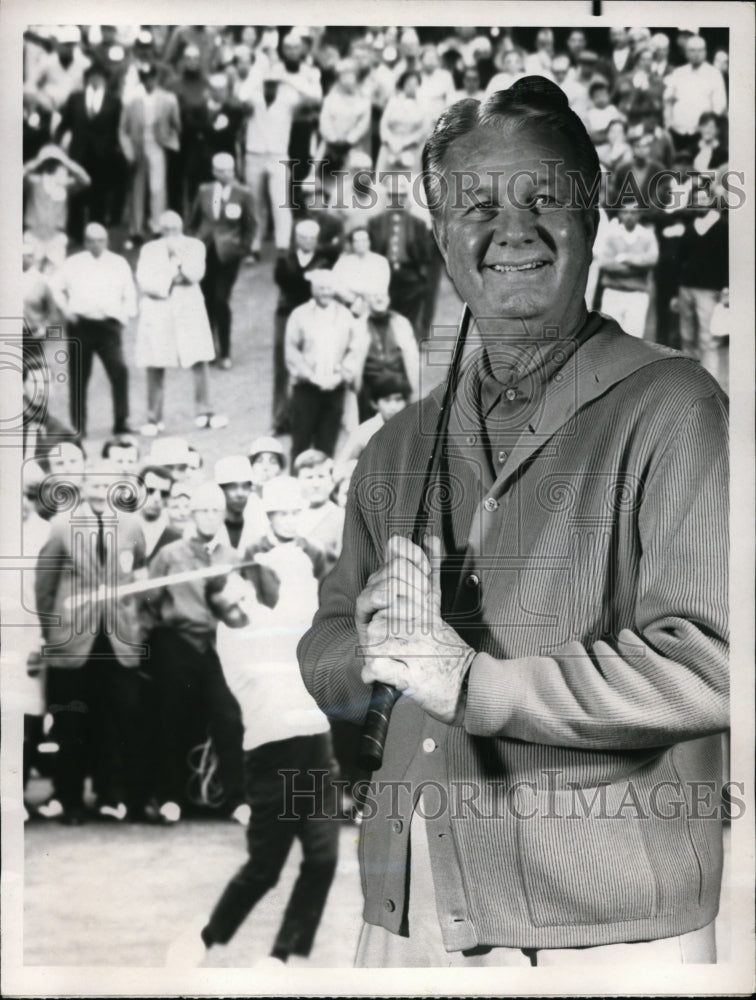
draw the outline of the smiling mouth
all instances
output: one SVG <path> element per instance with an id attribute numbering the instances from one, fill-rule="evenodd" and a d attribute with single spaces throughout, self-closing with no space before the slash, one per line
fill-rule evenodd
<path id="1" fill-rule="evenodd" d="M 535 261 L 521 264 L 494 264 L 486 266 L 497 273 L 510 273 L 526 271 L 534 271 L 545 267 L 550 262 L 544 261 Z"/>

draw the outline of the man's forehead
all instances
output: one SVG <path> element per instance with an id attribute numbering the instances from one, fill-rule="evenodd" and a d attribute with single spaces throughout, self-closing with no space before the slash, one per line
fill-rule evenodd
<path id="1" fill-rule="evenodd" d="M 519 170 L 542 172 L 554 171 L 556 165 L 563 170 L 576 167 L 575 158 L 566 140 L 552 131 L 532 126 L 498 124 L 479 127 L 455 140 L 448 149 L 444 161 L 445 171 L 466 171 L 495 176 L 499 173 L 513 173 Z"/>

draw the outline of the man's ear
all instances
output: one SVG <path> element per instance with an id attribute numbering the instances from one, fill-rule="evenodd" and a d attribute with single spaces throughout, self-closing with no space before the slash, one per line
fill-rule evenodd
<path id="1" fill-rule="evenodd" d="M 439 215 L 432 216 L 432 233 L 445 264 L 447 264 L 447 253 L 448 245 L 446 235 L 446 230 L 442 220 Z"/>
<path id="2" fill-rule="evenodd" d="M 599 222 L 599 212 L 597 207 L 593 207 L 584 212 L 583 220 L 589 240 L 591 249 L 595 243 Z"/>

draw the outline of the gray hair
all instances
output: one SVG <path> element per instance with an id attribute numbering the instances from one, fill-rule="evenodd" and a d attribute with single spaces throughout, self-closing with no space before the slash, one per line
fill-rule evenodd
<path id="1" fill-rule="evenodd" d="M 423 150 L 423 180 L 428 206 L 432 214 L 437 213 L 445 201 L 444 186 L 441 182 L 445 157 L 453 142 L 479 127 L 505 127 L 513 131 L 537 128 L 555 133 L 564 139 L 574 154 L 575 164 L 590 195 L 581 208 L 594 209 L 599 188 L 600 168 L 597 153 L 582 121 L 570 107 L 566 96 L 558 85 L 540 76 L 526 76 L 517 81 L 508 89 L 496 92 L 482 102 L 472 98 L 457 101 L 441 115 Z"/>

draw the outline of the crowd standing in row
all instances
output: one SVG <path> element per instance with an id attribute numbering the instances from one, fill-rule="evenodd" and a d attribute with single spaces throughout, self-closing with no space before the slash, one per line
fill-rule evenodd
<path id="1" fill-rule="evenodd" d="M 296 668 L 295 646 L 317 607 L 318 585 L 339 556 L 345 498 L 355 461 L 374 432 L 420 393 L 420 342 L 430 334 L 442 265 L 417 183 L 424 142 L 442 111 L 458 99 L 480 99 L 532 73 L 556 81 L 586 125 L 606 173 L 587 305 L 608 311 L 630 333 L 681 348 L 713 370 L 728 328 L 727 210 L 721 198 L 727 164 L 727 56 L 695 33 L 611 28 L 609 40 L 592 30 L 255 28 L 72 26 L 26 32 L 24 101 L 25 547 L 41 557 L 29 604 L 42 618 L 25 651 L 30 669 L 26 774 L 44 737 L 56 746 L 52 796 L 38 814 L 76 824 L 90 817 L 177 823 L 193 801 L 188 751 L 210 739 L 199 774 L 202 801 L 249 825 L 250 852 L 268 863 L 245 865 L 230 884 L 201 933 L 204 947 L 226 942 L 280 871 L 295 833 L 303 842 L 305 860 L 272 954 L 308 953 L 335 869 L 336 834 L 301 815 L 286 839 L 275 821 L 276 776 L 281 767 L 329 766 L 334 752 L 347 783 L 360 777 L 353 764 L 354 731 L 326 720 L 306 691 Z M 273 331 L 273 398 L 270 422 L 245 455 L 227 455 L 207 469 L 202 454 L 177 437 L 164 408 L 165 369 L 192 369 L 196 427 L 222 430 L 230 420 L 211 401 L 208 366 L 233 367 L 232 336 L 254 338 L 263 325 Z M 45 328 L 63 321 L 70 344 L 69 428 L 46 412 Z M 96 354 L 113 388 L 113 437 L 98 456 L 87 456 L 87 387 Z M 273 316 L 231 316 L 231 295 L 242 265 L 270 269 L 279 293 Z M 135 322 L 134 363 L 146 371 L 147 397 L 140 439 L 133 432 L 123 334 Z M 86 778 L 92 779 L 94 810 L 84 800 Z M 107 599 L 114 579 L 122 593 Z"/>

